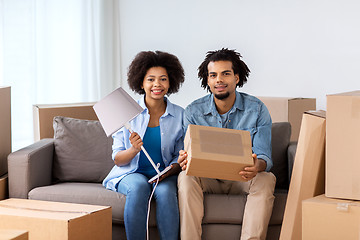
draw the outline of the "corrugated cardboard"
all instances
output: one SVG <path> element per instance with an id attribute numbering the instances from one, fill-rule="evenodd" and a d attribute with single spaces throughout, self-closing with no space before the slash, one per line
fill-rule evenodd
<path id="1" fill-rule="evenodd" d="M 29 231 L 29 239 L 33 240 L 111 240 L 112 236 L 112 216 L 111 207 L 91 205 L 64 203 L 12 198 L 0 201 L 0 229 L 16 229 Z"/>
<path id="2" fill-rule="evenodd" d="M 6 173 L 8 169 L 7 164 L 7 157 L 11 152 L 11 88 L 9 87 L 1 87 L 0 85 L 0 176 L 1 176 Z"/>
<path id="3" fill-rule="evenodd" d="M 194 125 L 189 125 L 186 134 L 184 141 L 184 149 L 188 152 L 186 174 L 189 175 L 201 177 L 240 181 L 244 181 L 239 174 L 239 173 L 244 167 L 253 165 L 251 142 L 250 133 L 247 131 L 213 127 Z"/>
<path id="4" fill-rule="evenodd" d="M 302 215 L 303 214 L 302 220 L 303 226 L 302 232 L 304 240 L 356 240 L 360 239 L 360 202 L 356 201 L 335 199 L 325 197 L 325 194 L 314 198 L 308 199 L 303 201 Z"/>
<path id="5" fill-rule="evenodd" d="M 34 140 L 37 141 L 44 138 L 54 138 L 53 123 L 53 118 L 56 116 L 62 116 L 80 119 L 89 120 L 98 120 L 98 119 L 93 109 L 93 105 L 96 103 L 76 103 L 72 104 L 38 105 L 33 105 L 34 134 Z"/>
<path id="6" fill-rule="evenodd" d="M 8 230 L 0 229 L 0 240 L 28 240 L 28 231 L 20 230 Z"/>
<path id="7" fill-rule="evenodd" d="M 326 128 L 325 111 L 318 111 L 316 112 L 305 112 L 303 116 L 301 128 L 294 162 L 287 200 L 281 229 L 280 240 L 301 240 L 301 210 L 302 200 L 316 196 L 325 193 L 325 132 Z"/>
<path id="8" fill-rule="evenodd" d="M 6 174 L 2 176 L 0 176 L 0 200 L 6 199 L 8 196 L 8 175 Z"/>
<path id="9" fill-rule="evenodd" d="M 273 122 L 290 122 L 292 129 L 291 141 L 297 141 L 299 135 L 302 117 L 303 113 L 310 110 L 316 110 L 316 98 L 300 98 L 278 97 L 257 97 L 265 104 L 269 111 Z"/>
<path id="10" fill-rule="evenodd" d="M 325 195 L 329 197 L 351 199 L 356 200 L 360 200 L 360 176 L 359 172 L 360 168 L 360 163 L 358 155 L 358 150 L 360 146 L 360 91 L 351 92 L 331 95 L 327 95 L 327 124 L 326 153 L 326 190 Z"/>

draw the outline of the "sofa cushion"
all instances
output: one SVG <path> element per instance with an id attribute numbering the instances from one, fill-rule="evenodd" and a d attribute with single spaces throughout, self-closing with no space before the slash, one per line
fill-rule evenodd
<path id="1" fill-rule="evenodd" d="M 89 182 L 100 183 L 106 176 L 114 165 L 111 155 L 112 137 L 107 137 L 99 121 L 82 120 L 66 117 L 55 116 L 53 123 L 54 131 L 54 139 L 55 151 L 53 173 L 54 180 L 62 182 L 70 181 L 77 182 Z"/>
<path id="2" fill-rule="evenodd" d="M 272 124 L 272 154 L 273 166 L 271 170 L 277 178 L 276 188 L 284 189 L 288 189 L 289 185 L 288 176 L 288 165 L 287 150 L 290 142 L 291 130 L 291 126 L 289 122 L 278 122 Z"/>

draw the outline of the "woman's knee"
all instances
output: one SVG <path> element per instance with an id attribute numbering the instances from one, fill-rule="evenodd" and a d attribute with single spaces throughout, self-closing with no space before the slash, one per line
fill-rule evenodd
<path id="1" fill-rule="evenodd" d="M 147 178 L 145 176 L 138 174 L 130 174 L 133 176 L 130 176 L 130 175 L 123 179 L 119 184 L 120 185 L 122 185 L 118 187 L 125 188 L 126 190 L 126 195 L 133 194 L 149 195 L 149 194 L 151 191 L 151 185 L 147 182 Z"/>

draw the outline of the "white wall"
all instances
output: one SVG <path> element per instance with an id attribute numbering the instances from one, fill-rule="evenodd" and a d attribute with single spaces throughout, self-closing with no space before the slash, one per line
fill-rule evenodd
<path id="1" fill-rule="evenodd" d="M 204 1 L 184 0 L 180 1 L 158 0 L 151 1 L 125 0 L 120 2 L 121 64 L 122 87 L 127 88 L 126 76 L 127 68 L 133 58 L 141 50 L 162 50 L 175 54 L 182 62 L 185 70 L 186 80 L 180 92 L 170 97 L 173 102 L 185 107 L 193 100 L 206 94 L 206 91 L 201 88 L 197 75 L 197 68 L 204 58 L 207 51 L 227 47 L 240 52 L 251 71 L 250 78 L 241 90 L 256 96 L 313 97 L 317 98 L 317 109 L 326 109 L 326 94 L 356 90 L 360 89 L 359 85 L 360 73 L 360 1 L 356 0 L 272 0 L 208 0 Z"/>

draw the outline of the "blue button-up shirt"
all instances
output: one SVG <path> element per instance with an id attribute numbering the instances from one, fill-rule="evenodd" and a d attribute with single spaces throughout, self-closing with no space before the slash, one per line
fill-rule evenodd
<path id="1" fill-rule="evenodd" d="M 161 152 L 165 167 L 177 162 L 178 153 L 183 147 L 183 141 L 184 133 L 182 127 L 182 122 L 184 111 L 184 109 L 172 103 L 165 97 L 167 105 L 165 113 L 159 118 L 161 138 Z M 115 165 L 105 179 L 104 178 L 103 184 L 106 188 L 115 191 L 118 183 L 123 177 L 130 173 L 134 172 L 138 169 L 140 152 L 128 163 L 128 164 L 120 167 Z M 132 130 L 138 133 L 143 140 L 150 118 L 149 112 L 145 104 L 144 98 L 141 98 L 136 102 L 145 110 L 130 122 Z M 128 130 L 124 127 L 112 135 L 113 139 L 112 151 L 112 158 L 115 159 L 115 155 L 120 151 L 131 148 L 131 144 L 129 140 L 130 134 Z"/>
<path id="2" fill-rule="evenodd" d="M 224 124 L 226 128 L 250 131 L 252 143 L 252 151 L 256 154 L 259 159 L 265 160 L 267 164 L 266 171 L 269 171 L 273 165 L 271 157 L 272 146 L 271 145 L 271 136 L 272 120 L 267 108 L 258 98 L 244 93 L 236 92 L 236 99 L 234 104 L 229 113 L 228 121 Z M 212 93 L 196 100 L 186 107 L 183 126 L 185 133 L 189 124 L 209 126 L 222 128 L 223 126 L 221 118 L 216 108 L 213 95 Z"/>

